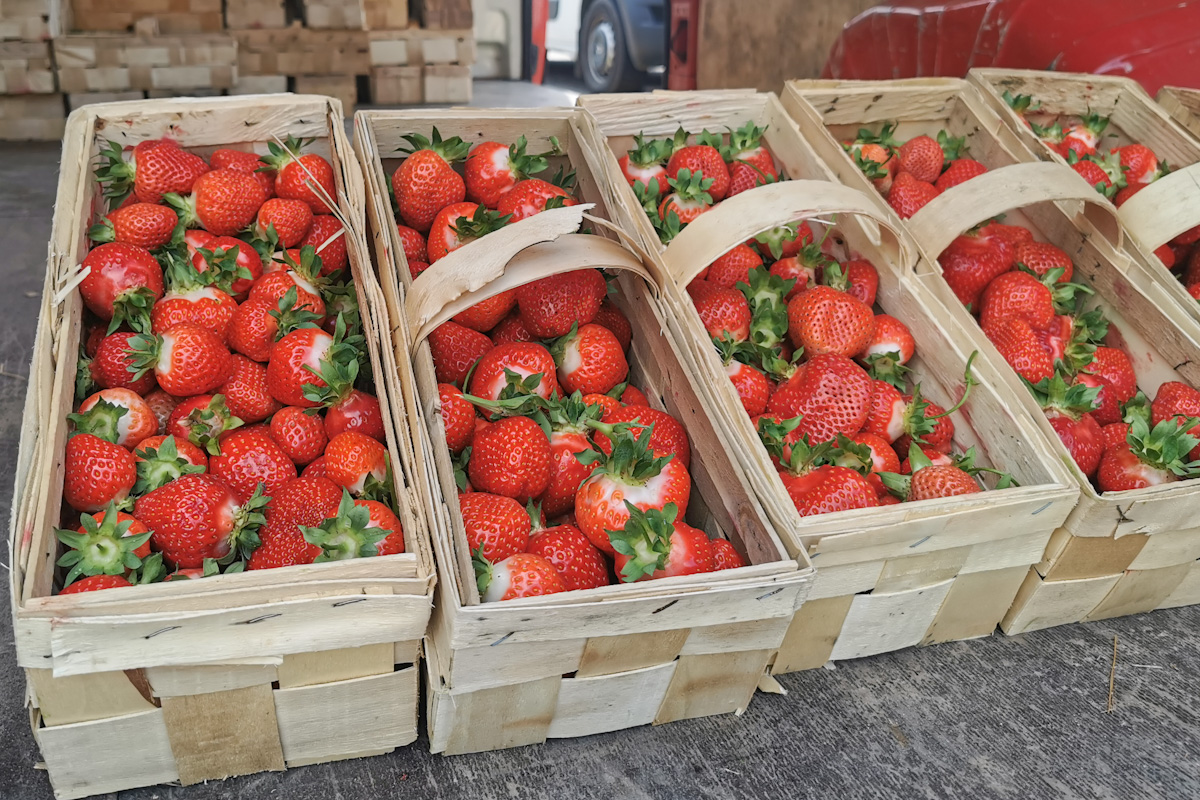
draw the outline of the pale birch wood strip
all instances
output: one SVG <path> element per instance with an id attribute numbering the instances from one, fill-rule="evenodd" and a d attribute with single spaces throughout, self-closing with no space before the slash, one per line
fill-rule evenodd
<path id="1" fill-rule="evenodd" d="M 828 662 L 841 632 L 855 595 L 848 594 L 811 600 L 798 610 L 791 622 L 771 667 L 771 674 L 776 675 L 802 670 L 819 668 Z"/>
<path id="2" fill-rule="evenodd" d="M 1123 574 L 1112 589 L 1096 607 L 1083 620 L 1092 621 L 1147 612 L 1160 607 L 1185 579 L 1192 568 L 1192 563 L 1182 563 L 1157 569 L 1129 570 Z"/>
<path id="3" fill-rule="evenodd" d="M 395 642 L 383 642 L 378 644 L 349 648 L 303 652 L 285 655 L 278 669 L 278 681 L 280 690 L 393 673 L 394 668 Z"/>
<path id="4" fill-rule="evenodd" d="M 660 704 L 668 689 L 678 663 L 673 661 L 662 665 L 601 676 L 567 678 L 562 680 L 553 719 L 546 733 L 547 738 L 570 738 L 614 731 L 653 723 Z"/>
<path id="5" fill-rule="evenodd" d="M 1013 635 L 1081 621 L 1099 605 L 1122 576 L 1114 575 L 1076 580 L 1055 581 L 1043 580 L 1036 570 L 1031 569 L 1017 594 L 1012 606 L 1001 622 L 1001 627 L 1006 634 Z"/>
<path id="6" fill-rule="evenodd" d="M 35 734 L 56 798 L 71 800 L 134 788 L 178 781 L 180 777 L 168 738 L 162 710 L 157 708 L 139 713 L 68 725 L 35 729 Z M 80 758 L 81 753 L 104 751 L 105 757 L 94 759 Z"/>
<path id="7" fill-rule="evenodd" d="M 277 667 L 272 664 L 238 664 L 234 665 L 207 665 L 172 667 L 153 667 L 145 669 L 145 674 L 155 695 L 159 697 L 169 697 L 220 692 L 262 684 L 269 684 L 277 680 Z"/>
<path id="8" fill-rule="evenodd" d="M 959 574 L 953 583 L 934 621 L 921 643 L 925 645 L 992 635 L 1010 607 L 1028 572 L 1027 564 L 999 569 Z"/>
<path id="9" fill-rule="evenodd" d="M 155 705 L 143 695 L 124 672 L 98 672 L 85 675 L 56 678 L 49 669 L 28 669 L 26 674 L 36 705 L 40 709 L 43 723 L 47 726 L 57 726 L 130 715 L 155 709 Z"/>
<path id="10" fill-rule="evenodd" d="M 891 594 L 875 593 L 855 596 L 844 622 L 841 634 L 830 655 L 830 660 L 841 660 L 879 654 L 917 645 L 922 641 L 937 615 L 954 580 L 947 581 Z"/>

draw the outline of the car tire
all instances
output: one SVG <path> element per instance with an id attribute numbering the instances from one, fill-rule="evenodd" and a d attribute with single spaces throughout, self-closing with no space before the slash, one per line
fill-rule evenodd
<path id="1" fill-rule="evenodd" d="M 612 0 L 595 0 L 588 9 L 580 29 L 580 40 L 578 58 L 583 79 L 589 91 L 598 93 L 640 90 L 647 79 L 646 74 L 636 69 L 630 60 L 625 36 L 619 14 Z"/>

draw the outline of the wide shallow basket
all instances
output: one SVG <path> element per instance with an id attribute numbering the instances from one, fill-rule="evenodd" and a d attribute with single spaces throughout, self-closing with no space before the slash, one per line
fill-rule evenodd
<path id="1" fill-rule="evenodd" d="M 428 641 L 428 721 L 431 750 L 450 754 L 496 749 L 746 709 L 811 582 L 811 565 L 790 557 L 771 527 L 667 330 L 665 294 L 674 289 L 604 221 L 610 212 L 598 185 L 583 111 L 569 110 L 473 110 L 361 112 L 356 116 L 356 142 L 367 180 L 372 233 L 398 357 L 412 351 L 416 376 L 411 414 L 423 419 L 428 508 L 441 581 Z M 717 572 L 483 604 L 476 587 L 442 422 L 436 380 L 426 335 L 431 329 L 473 303 L 550 274 L 586 267 L 615 271 L 619 290 L 611 298 L 631 321 L 630 383 L 644 389 L 652 405 L 680 419 L 691 441 L 693 490 L 687 513 L 689 523 L 732 542 L 749 566 Z M 582 201 L 595 204 L 586 225 L 598 235 L 576 234 L 586 205 L 545 211 L 459 248 L 411 280 L 386 188 L 402 157 L 403 134 L 427 134 L 435 125 L 443 137 L 511 143 L 524 133 L 531 153 L 546 151 L 555 136 L 577 176 Z"/>
<path id="2" fill-rule="evenodd" d="M 1123 77 L 1022 70 L 976 69 L 969 71 L 968 78 L 986 102 L 1010 128 L 1030 157 L 1065 164 L 1063 157 L 1040 139 L 1004 101 L 1004 92 L 1031 95 L 1041 109 L 1029 115 L 1079 119 L 1090 112 L 1111 118 L 1096 149 L 1105 155 L 1113 148 L 1133 143 L 1144 144 L 1170 165 L 1172 172 L 1156 180 L 1121 205 L 1117 212 L 1125 234 L 1125 246 L 1158 285 L 1147 286 L 1147 291 L 1159 298 L 1164 311 L 1179 312 L 1186 325 L 1200 321 L 1200 305 L 1186 290 L 1178 278 L 1168 270 L 1153 252 L 1180 234 L 1200 224 L 1200 146 L 1135 80 Z"/>
<path id="3" fill-rule="evenodd" d="M 794 81 L 787 86 L 787 106 L 842 180 L 872 193 L 875 189 L 837 143 L 860 128 L 898 119 L 897 135 L 900 139 L 947 129 L 952 136 L 966 136 L 969 153 L 990 171 L 941 194 L 904 223 L 930 259 L 918 262 L 917 279 L 937 296 L 977 347 L 1000 363 L 1001 358 L 940 275 L 935 258 L 957 236 L 983 221 L 1004 214 L 1006 222 L 1029 226 L 1036 239 L 1051 242 L 1069 253 L 1075 263 L 1074 281 L 1095 289 L 1088 303 L 1103 310 L 1110 321 L 1110 340 L 1120 342 L 1131 358 L 1140 387 L 1152 396 L 1163 382 L 1177 380 L 1200 387 L 1199 343 L 1153 290 L 1155 283 L 1119 246 L 1121 238 L 1114 207 L 1065 164 L 1024 162 L 1006 142 L 1011 133 L 963 81 L 942 80 L 882 82 Z M 1001 628 L 1011 634 L 1073 622 L 1113 617 L 1200 602 L 1200 528 L 1196 527 L 1195 508 L 1200 499 L 1200 479 L 1099 495 L 1081 472 L 1014 371 L 1008 370 L 1015 392 L 1060 460 L 1072 471 L 1081 490 L 1079 504 L 1051 539 L 1043 559 L 1031 570 Z"/>
<path id="4" fill-rule="evenodd" d="M 279 96 L 141 101 L 82 107 L 71 116 L 66 134 L 45 286 L 25 410 L 11 532 L 13 609 L 18 663 L 27 671 L 30 719 L 57 797 L 73 798 L 168 782 L 190 783 L 386 752 L 417 738 L 418 661 L 432 601 L 434 574 L 427 529 L 406 487 L 413 447 L 407 427 L 394 427 L 387 393 L 399 391 L 395 373 L 381 370 L 379 330 L 385 316 L 380 290 L 364 258 L 362 181 L 344 132 L 339 102 L 321 96 Z M 79 266 L 87 250 L 87 229 L 104 204 L 91 170 L 106 139 L 125 145 L 167 136 L 204 156 L 223 146 L 265 153 L 268 143 L 291 136 L 314 140 L 310 147 L 332 161 L 341 215 L 353 223 L 345 236 L 383 415 L 407 552 L 392 556 L 301 566 L 63 596 L 53 596 L 68 414 L 71 410 L 82 313 Z"/>
<path id="5" fill-rule="evenodd" d="M 723 420 L 754 486 L 793 555 L 807 553 L 819 572 L 808 603 L 796 613 L 783 648 L 772 665 L 775 673 L 818 667 L 829 661 L 867 656 L 911 646 L 990 635 L 1008 610 L 1031 565 L 1039 560 L 1048 539 L 1076 502 L 1077 491 L 1018 403 L 1006 378 L 989 357 L 977 358 L 972 371 L 979 384 L 954 417 L 956 450 L 975 447 L 984 462 L 1015 475 L 1020 487 L 959 497 L 804 517 L 799 516 L 736 394 L 690 299 L 677 305 L 676 330 Z M 831 221 L 850 249 L 871 261 L 880 273 L 877 305 L 909 326 L 917 344 L 912 376 L 929 399 L 949 408 L 962 392 L 970 340 L 910 274 L 918 254 L 901 227 L 860 192 L 837 183 L 772 95 L 740 92 L 661 92 L 648 95 L 590 96 L 579 101 L 596 117 L 611 194 L 624 226 L 641 232 L 645 247 L 682 289 L 718 256 L 762 231 L 802 218 Z M 634 135 L 669 136 L 681 125 L 690 132 L 735 130 L 749 120 L 767 128 L 764 142 L 789 180 L 743 192 L 700 216 L 664 248 L 620 172 L 616 158 L 632 145 Z"/>

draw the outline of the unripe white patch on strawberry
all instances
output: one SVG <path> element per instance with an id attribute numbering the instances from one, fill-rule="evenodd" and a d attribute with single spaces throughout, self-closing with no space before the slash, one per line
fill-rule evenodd
<path id="1" fill-rule="evenodd" d="M 654 165 L 643 167 L 637 165 L 631 162 L 629 162 L 625 169 L 627 176 L 634 181 L 641 181 L 645 186 L 649 186 L 652 181 L 656 181 L 658 176 L 667 174 L 665 168 L 660 165 Z"/>
<path id="2" fill-rule="evenodd" d="M 861 357 L 864 361 L 869 357 L 873 355 L 885 355 L 891 353 L 900 353 L 899 364 L 906 364 L 911 357 L 912 353 L 905 353 L 904 348 L 899 342 L 893 341 L 883 340 L 870 344 Z"/>
<path id="3" fill-rule="evenodd" d="M 168 331 L 161 335 L 162 340 L 159 358 L 155 370 L 159 374 L 170 374 L 170 366 L 172 363 L 172 357 L 175 338 L 172 332 Z"/>
<path id="4" fill-rule="evenodd" d="M 303 364 L 319 371 L 322 362 L 333 343 L 333 337 L 324 332 L 323 335 L 317 336 L 305 356 Z"/>
<path id="5" fill-rule="evenodd" d="M 1130 478 L 1139 479 L 1146 482 L 1147 485 L 1154 486 L 1174 482 L 1177 480 L 1173 473 L 1165 470 L 1160 470 L 1142 462 L 1138 462 L 1137 466 L 1126 468 Z"/>
<path id="6" fill-rule="evenodd" d="M 167 297 L 179 299 L 194 303 L 201 300 L 210 299 L 218 302 L 221 294 L 215 287 L 207 286 L 202 286 L 183 292 L 178 293 L 174 292 L 170 293 Z"/>
<path id="7" fill-rule="evenodd" d="M 579 348 L 579 337 L 576 336 L 567 343 L 564 348 L 562 362 L 560 366 L 560 371 L 565 375 L 570 375 L 583 366 L 583 358 Z"/>
<path id="8" fill-rule="evenodd" d="M 643 505 L 658 507 L 661 500 L 666 495 L 668 486 L 674 478 L 672 471 L 665 469 L 657 475 L 653 477 L 641 486 L 631 485 L 616 481 L 606 474 L 593 479 L 606 489 L 606 493 L 610 495 L 614 504 L 619 507 L 623 507 L 623 503 L 627 501 L 639 507 Z"/>
<path id="9" fill-rule="evenodd" d="M 362 493 L 365 487 L 368 477 L 373 477 L 378 481 L 382 481 L 386 479 L 386 467 L 382 465 L 362 473 L 351 485 L 346 487 L 351 494 L 356 496 Z M 376 523 L 372 522 L 373 526 Z"/>
<path id="10" fill-rule="evenodd" d="M 724 367 L 727 375 L 730 379 L 733 379 L 740 374 L 745 367 L 741 362 L 736 361 L 732 361 Z"/>
<path id="11" fill-rule="evenodd" d="M 219 559 L 230 552 L 230 544 L 229 533 L 233 531 L 235 526 L 235 515 L 239 507 L 232 495 L 229 500 L 222 506 L 215 510 L 214 517 L 216 524 L 216 529 L 222 531 L 222 535 L 213 547 L 212 557 Z"/>
<path id="12" fill-rule="evenodd" d="M 493 602 L 501 600 L 508 591 L 511 581 L 511 573 L 509 566 L 508 559 L 492 564 L 491 579 L 482 599 L 485 602 Z"/>
<path id="13" fill-rule="evenodd" d="M 886 429 L 887 434 L 885 438 L 892 442 L 896 441 L 904 432 L 903 424 L 906 407 L 905 401 L 901 398 L 897 398 L 893 402 Z"/>
<path id="14" fill-rule="evenodd" d="M 490 399 L 494 399 L 498 397 L 507 384 L 506 377 L 502 373 L 483 387 L 484 390 L 480 396 Z M 505 368 L 520 376 L 523 380 L 535 374 L 532 370 L 516 365 L 509 364 L 504 364 Z"/>
<path id="15" fill-rule="evenodd" d="M 313 284 L 297 273 L 292 271 L 288 271 L 290 276 L 300 290 L 305 291 L 314 296 L 320 296 L 320 292 Z"/>

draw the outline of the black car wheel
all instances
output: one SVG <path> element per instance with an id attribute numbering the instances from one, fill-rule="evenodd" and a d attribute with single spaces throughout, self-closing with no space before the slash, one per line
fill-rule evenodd
<path id="1" fill-rule="evenodd" d="M 597 0 L 588 9 L 581 27 L 579 52 L 578 56 L 583 77 L 588 89 L 593 92 L 612 92 L 638 90 L 644 85 L 647 76 L 635 68 L 630 60 L 624 34 L 618 13 L 611 0 Z"/>

